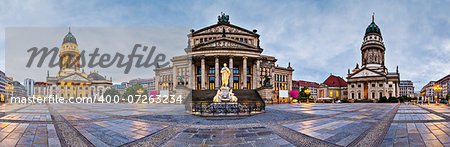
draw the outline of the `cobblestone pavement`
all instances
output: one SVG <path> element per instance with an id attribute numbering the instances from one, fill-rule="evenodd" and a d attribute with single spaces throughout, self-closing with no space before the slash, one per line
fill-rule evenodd
<path id="1" fill-rule="evenodd" d="M 450 107 L 446 106 L 426 105 L 401 105 L 398 110 L 392 123 L 382 143 L 382 146 L 428 146 L 433 147 L 446 146 L 450 146 L 450 122 L 445 118 L 440 116 L 444 116 L 450 112 Z"/>
<path id="2" fill-rule="evenodd" d="M 414 105 L 346 103 L 344 104 L 285 104 L 267 105 L 265 113 L 249 117 L 200 117 L 190 115 L 184 112 L 184 105 L 171 105 L 124 104 L 70 104 L 26 105 L 0 105 L 0 146 L 271 146 L 410 146 L 450 146 L 450 125 L 448 120 L 450 115 L 450 107 L 427 105 L 420 106 Z"/>

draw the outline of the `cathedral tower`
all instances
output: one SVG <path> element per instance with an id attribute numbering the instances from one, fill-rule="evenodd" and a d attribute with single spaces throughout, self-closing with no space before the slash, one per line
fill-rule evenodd
<path id="1" fill-rule="evenodd" d="M 80 71 L 80 55 L 76 39 L 74 35 L 71 32 L 69 26 L 69 31 L 67 35 L 64 38 L 59 55 L 60 59 L 59 58 L 60 70 L 58 73 L 59 76 L 66 76 L 75 73 L 79 73 Z"/>
<path id="2" fill-rule="evenodd" d="M 386 72 L 384 67 L 385 59 L 385 48 L 382 37 L 380 28 L 375 24 L 374 20 L 374 16 L 372 14 L 372 21 L 366 29 L 365 34 L 361 48 L 362 66 L 374 70 L 381 72 Z"/>

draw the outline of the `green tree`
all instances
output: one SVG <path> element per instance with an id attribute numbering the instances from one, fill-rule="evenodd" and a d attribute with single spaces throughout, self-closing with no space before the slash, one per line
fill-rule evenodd
<path id="1" fill-rule="evenodd" d="M 308 100 L 306 99 L 310 98 L 310 93 L 308 94 L 305 93 L 305 89 L 306 90 L 310 88 L 307 86 L 303 86 L 305 87 L 302 87 L 300 92 L 299 95 L 299 99 L 302 100 Z"/>
<path id="2" fill-rule="evenodd" d="M 139 95 L 137 92 L 137 90 L 142 89 L 144 91 L 141 95 L 146 95 L 148 98 L 148 90 L 144 89 L 142 85 L 138 84 L 134 85 L 130 87 L 126 88 L 125 93 L 124 91 L 123 97 L 128 98 L 129 95 L 132 95 L 134 97 L 135 95 Z"/>
<path id="3" fill-rule="evenodd" d="M 120 93 L 115 89 L 108 89 L 104 92 L 103 97 L 109 96 L 108 95 L 112 98 L 117 95 L 120 97 Z"/>

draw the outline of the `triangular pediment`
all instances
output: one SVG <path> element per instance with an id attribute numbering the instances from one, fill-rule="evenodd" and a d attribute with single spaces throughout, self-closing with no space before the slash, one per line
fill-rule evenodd
<path id="1" fill-rule="evenodd" d="M 90 82 L 90 80 L 83 76 L 77 73 L 75 73 L 61 78 L 58 80 L 63 81 L 79 81 Z"/>
<path id="2" fill-rule="evenodd" d="M 257 35 L 251 31 L 248 30 L 231 24 L 216 24 L 204 28 L 194 32 L 193 34 L 195 35 L 208 34 L 212 34 L 223 33 L 225 29 L 225 33 L 243 34 L 248 35 Z"/>
<path id="3" fill-rule="evenodd" d="M 350 76 L 350 78 L 368 77 L 372 77 L 385 76 L 379 73 L 366 68 L 364 68 L 355 73 Z"/>

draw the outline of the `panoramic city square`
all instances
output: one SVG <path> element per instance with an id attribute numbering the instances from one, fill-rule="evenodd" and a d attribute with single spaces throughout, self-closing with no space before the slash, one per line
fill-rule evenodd
<path id="1" fill-rule="evenodd" d="M 416 1 L 400 1 L 378 0 L 367 1 L 297 0 L 284 1 L 270 0 L 194 0 L 137 1 L 47 0 L 0 0 L 0 147 L 417 147 L 450 147 L 450 31 L 450 0 Z"/>
<path id="2" fill-rule="evenodd" d="M 132 146 L 266 146 L 270 147 L 277 146 L 434 146 L 450 146 L 450 133 L 449 120 L 450 110 L 449 106 L 392 104 L 366 104 L 362 103 L 342 104 L 312 104 L 291 104 L 267 105 L 265 113 L 247 117 L 197 117 L 184 112 L 184 106 L 175 104 L 78 104 L 16 105 L 2 105 L 0 123 L 0 146 Z"/>

